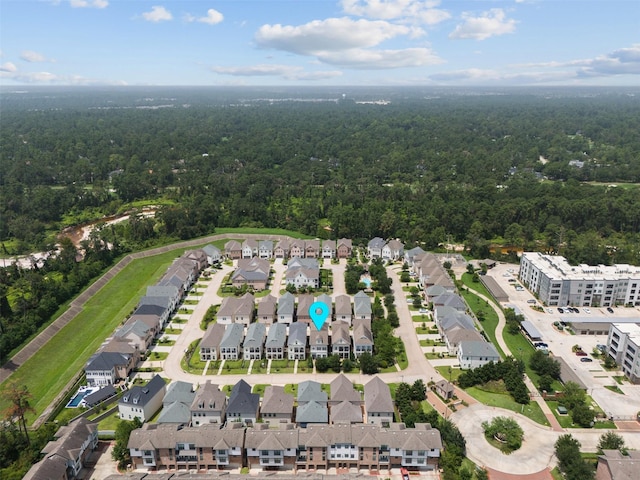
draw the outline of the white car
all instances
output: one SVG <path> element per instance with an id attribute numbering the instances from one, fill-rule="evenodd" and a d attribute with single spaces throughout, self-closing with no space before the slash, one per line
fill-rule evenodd
<path id="1" fill-rule="evenodd" d="M 554 309 L 548 308 L 547 309 L 547 313 L 552 314 L 554 313 L 553 310 Z"/>
<path id="2" fill-rule="evenodd" d="M 587 314 L 591 314 L 591 310 L 588 308 L 583 308 L 583 311 Z"/>

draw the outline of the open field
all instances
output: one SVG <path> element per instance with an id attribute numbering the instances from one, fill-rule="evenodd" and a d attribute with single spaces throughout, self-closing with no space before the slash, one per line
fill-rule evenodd
<path id="1" fill-rule="evenodd" d="M 14 373 L 9 379 L 27 386 L 33 396 L 32 405 L 36 412 L 39 416 L 71 378 L 79 372 L 89 358 L 101 344 L 136 306 L 141 296 L 145 294 L 147 286 L 156 283 L 169 265 L 181 250 L 176 250 L 159 255 L 133 261 L 103 287 L 85 306 L 81 313 Z M 27 417 L 29 423 L 35 419 L 33 415 Z"/>

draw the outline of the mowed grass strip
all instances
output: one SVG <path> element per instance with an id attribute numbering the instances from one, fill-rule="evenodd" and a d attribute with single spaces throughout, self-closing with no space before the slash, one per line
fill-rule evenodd
<path id="1" fill-rule="evenodd" d="M 26 417 L 30 423 L 43 412 L 74 375 L 78 373 L 91 356 L 104 341 L 136 306 L 140 298 L 146 294 L 146 286 L 155 284 L 173 260 L 183 253 L 184 248 L 166 253 L 133 261 L 114 277 L 95 295 L 86 303 L 79 315 L 62 329 L 32 357 L 20 367 L 10 376 L 8 381 L 14 380 L 20 385 L 26 385 L 33 398 L 31 403 L 37 414 Z M 0 404 L 0 410 L 5 408 L 6 404 Z"/>

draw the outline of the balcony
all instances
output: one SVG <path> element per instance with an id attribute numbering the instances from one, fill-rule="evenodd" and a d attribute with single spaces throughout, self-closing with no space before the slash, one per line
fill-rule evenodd
<path id="1" fill-rule="evenodd" d="M 282 458 L 262 458 L 261 456 L 260 461 L 260 465 L 263 466 L 282 466 L 284 463 Z"/>

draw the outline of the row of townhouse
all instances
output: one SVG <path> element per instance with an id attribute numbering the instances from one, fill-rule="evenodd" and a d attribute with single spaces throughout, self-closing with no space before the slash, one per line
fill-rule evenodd
<path id="1" fill-rule="evenodd" d="M 285 237 L 274 243 L 272 240 L 261 240 L 247 239 L 241 242 L 234 240 L 228 241 L 224 247 L 224 255 L 230 259 L 248 259 L 256 257 L 263 259 L 279 258 L 286 259 L 295 257 L 304 258 L 321 258 L 325 259 L 348 258 L 352 255 L 352 239 L 326 240 L 302 240 Z"/>
<path id="2" fill-rule="evenodd" d="M 172 382 L 167 388 L 161 376 L 155 376 L 147 385 L 135 387 L 118 401 L 119 417 L 125 420 L 132 420 L 136 417 L 145 422 L 160 410 L 156 423 L 196 427 L 209 424 L 223 424 L 229 422 L 253 425 L 259 422 L 275 425 L 285 423 L 294 423 L 305 428 L 309 424 L 365 423 L 388 426 L 394 420 L 394 404 L 387 384 L 376 376 L 364 386 L 364 397 L 342 373 L 330 383 L 330 397 L 323 389 L 322 384 L 312 381 L 301 382 L 297 387 L 297 396 L 286 392 L 284 387 L 271 385 L 266 388 L 261 402 L 259 394 L 253 393 L 251 388 L 243 379 L 234 385 L 228 398 L 215 384 L 207 382 L 195 391 L 192 384 L 180 381 Z"/>
<path id="3" fill-rule="evenodd" d="M 386 260 L 399 260 L 404 258 L 404 244 L 398 240 L 394 239 L 387 241 L 379 237 L 375 237 L 369 241 L 367 245 L 367 256 L 372 259 L 379 258 Z"/>
<path id="4" fill-rule="evenodd" d="M 583 264 L 573 266 L 562 256 L 547 255 L 537 252 L 524 252 L 521 256 L 519 276 L 520 281 L 545 305 L 556 306 L 581 306 L 586 307 L 599 306 L 608 307 L 616 305 L 623 305 L 640 306 L 640 267 L 626 264 L 617 264 L 609 266 L 603 265 L 592 266 Z"/>
<path id="5" fill-rule="evenodd" d="M 312 294 L 303 294 L 295 296 L 287 291 L 278 298 L 270 295 L 261 298 L 256 307 L 254 294 L 247 293 L 240 297 L 225 297 L 216 314 L 216 322 L 223 325 L 238 323 L 248 326 L 255 320 L 259 323 L 270 325 L 274 323 L 290 324 L 296 322 L 311 324 L 310 307 L 314 302 L 322 302 L 327 306 L 329 322 L 334 321 L 342 321 L 351 326 L 355 321 L 372 320 L 372 310 L 371 299 L 365 292 L 361 291 L 352 297 L 348 295 L 338 295 L 334 298 L 327 294 L 322 294 L 315 298 Z"/>
<path id="6" fill-rule="evenodd" d="M 325 325 L 319 330 L 305 322 L 294 322 L 290 324 L 276 323 L 268 326 L 263 323 L 252 323 L 246 329 L 242 323 L 232 323 L 228 324 L 216 323 L 209 325 L 199 345 L 200 361 L 235 360 L 257 360 L 261 359 L 274 360 L 288 359 L 293 360 L 305 360 L 309 355 L 313 358 L 324 358 L 330 355 L 337 355 L 342 359 L 350 358 L 352 354 L 357 357 L 364 353 L 373 353 L 373 338 L 370 319 L 358 320 L 353 321 L 353 330 L 347 322 L 337 321 Z"/>
<path id="7" fill-rule="evenodd" d="M 127 378 L 132 370 L 136 367 L 141 358 L 148 350 L 154 340 L 166 326 L 171 316 L 176 310 L 203 269 L 210 265 L 210 255 L 201 249 L 187 251 L 171 265 L 156 285 L 147 287 L 146 295 L 141 298 L 136 308 L 123 325 L 100 348 L 89 360 L 84 367 L 87 382 L 89 386 L 105 387 Z"/>
<path id="8" fill-rule="evenodd" d="M 411 271 L 418 281 L 420 286 L 423 290 L 425 297 L 428 301 L 427 294 L 432 296 L 446 292 L 450 293 L 454 293 L 456 289 L 454 281 L 444 267 L 443 264 L 437 256 L 430 252 L 425 252 L 419 246 L 405 252 L 404 256 L 404 260 L 409 266 Z M 439 287 L 434 291 L 429 289 L 432 287 Z"/>
<path id="9" fill-rule="evenodd" d="M 237 424 L 230 424 L 223 428 L 211 425 L 198 428 L 179 428 L 167 425 L 147 425 L 132 432 L 128 445 L 134 467 L 158 472 L 186 470 L 213 471 L 236 469 L 242 467 L 274 471 L 325 471 L 330 468 L 351 468 L 364 471 L 389 471 L 393 468 L 405 468 L 418 471 L 436 470 L 443 447 L 440 432 L 427 424 L 416 424 L 414 428 L 408 428 L 403 424 L 393 424 L 389 426 L 341 424 L 298 427 L 288 424 L 275 429 L 263 424 L 250 428 L 244 428 Z"/>
<path id="10" fill-rule="evenodd" d="M 32 466 L 22 480 L 35 480 L 46 479 L 65 480 L 77 477 L 82 469 L 90 459 L 98 444 L 98 424 L 91 422 L 84 417 L 80 417 L 57 430 L 53 438 L 41 451 L 43 458 Z"/>
<path id="11" fill-rule="evenodd" d="M 237 267 L 232 274 L 230 279 L 233 286 L 239 288 L 245 285 L 256 291 L 265 290 L 268 285 L 271 272 L 271 267 L 268 260 L 256 257 L 251 258 L 242 258 L 237 261 Z M 287 269 L 284 277 L 287 285 L 292 285 L 298 288 L 305 287 L 320 288 L 320 266 L 317 259 L 311 258 L 292 257 L 287 264 Z"/>
<path id="12" fill-rule="evenodd" d="M 434 305 L 434 318 L 442 339 L 446 344 L 449 356 L 457 356 L 461 369 L 473 369 L 490 362 L 498 362 L 501 358 L 494 345 L 487 341 L 476 328 L 473 319 L 466 314 L 461 304 L 456 309 L 453 305 L 459 302 L 453 302 L 449 305 Z"/>

